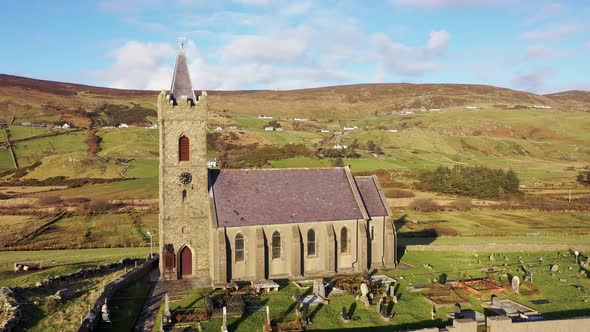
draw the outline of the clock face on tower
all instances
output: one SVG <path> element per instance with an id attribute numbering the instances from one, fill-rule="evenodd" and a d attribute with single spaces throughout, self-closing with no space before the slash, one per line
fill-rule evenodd
<path id="1" fill-rule="evenodd" d="M 186 185 L 190 183 L 191 183 L 192 179 L 192 175 L 191 174 L 187 172 L 184 172 L 179 175 L 179 179 L 181 183 Z"/>

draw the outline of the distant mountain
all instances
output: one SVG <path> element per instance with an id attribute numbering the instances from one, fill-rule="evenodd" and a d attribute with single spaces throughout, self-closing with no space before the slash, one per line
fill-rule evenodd
<path id="1" fill-rule="evenodd" d="M 578 109 L 590 110 L 590 91 L 568 91 L 545 95 L 539 95 L 531 93 L 486 85 L 385 83 L 381 84 L 358 84 L 283 91 L 263 90 L 227 91 L 208 91 L 212 111 L 228 111 L 235 114 L 274 114 L 284 116 L 308 117 L 342 119 L 359 118 L 370 114 L 374 115 L 387 114 L 407 109 L 438 108 L 484 104 L 489 105 L 520 106 L 544 105 L 565 110 Z M 154 111 L 157 91 L 116 89 L 42 80 L 16 76 L 0 74 L 0 116 L 15 116 L 19 118 L 51 117 L 70 112 L 82 113 L 105 110 L 105 105 L 119 105 L 121 111 L 134 109 L 130 104 L 136 104 Z M 120 105 L 128 105 L 127 109 Z"/>

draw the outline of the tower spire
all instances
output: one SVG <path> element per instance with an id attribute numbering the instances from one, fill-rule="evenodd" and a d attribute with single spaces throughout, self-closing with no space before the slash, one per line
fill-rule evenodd
<path id="1" fill-rule="evenodd" d="M 186 56 L 184 50 L 184 42 L 185 38 L 181 37 L 179 40 L 179 50 L 177 56 L 170 92 L 171 95 L 176 101 L 184 96 L 190 100 L 194 103 L 197 101 L 193 90 L 189 72 L 188 67 Z"/>

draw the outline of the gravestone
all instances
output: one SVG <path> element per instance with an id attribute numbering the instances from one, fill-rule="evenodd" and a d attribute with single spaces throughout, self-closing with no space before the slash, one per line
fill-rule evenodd
<path id="1" fill-rule="evenodd" d="M 391 297 L 395 297 L 395 283 L 393 286 L 392 284 L 389 288 L 389 296 Z"/>
<path id="2" fill-rule="evenodd" d="M 342 307 L 341 317 L 344 322 L 349 322 L 349 318 L 347 310 L 345 307 Z"/>
<path id="3" fill-rule="evenodd" d="M 380 313 L 382 318 L 383 319 L 387 320 L 388 318 L 388 306 L 386 302 L 384 301 L 383 300 L 381 307 Z"/>
<path id="4" fill-rule="evenodd" d="M 587 258 L 584 264 L 582 265 L 586 268 L 590 267 L 590 255 L 588 256 L 587 257 Z"/>
<path id="5" fill-rule="evenodd" d="M 226 308 L 224 305 L 223 310 L 223 322 L 221 328 L 221 332 L 228 332 L 227 327 L 227 317 Z M 268 305 L 267 307 L 267 313 L 268 311 Z"/>
<path id="6" fill-rule="evenodd" d="M 298 304 L 301 300 L 301 297 L 300 292 L 298 288 L 296 288 L 295 291 L 294 295 L 294 299 Z"/>
<path id="7" fill-rule="evenodd" d="M 270 330 L 271 326 L 270 314 L 269 307 L 270 306 L 266 306 L 266 322 L 265 322 L 268 329 Z"/>
<path id="8" fill-rule="evenodd" d="M 384 299 L 382 298 L 381 297 L 376 308 L 378 313 L 380 313 L 382 310 L 383 305 L 384 307 Z"/>
<path id="9" fill-rule="evenodd" d="M 491 261 L 495 261 L 495 258 L 493 252 L 491 255 L 490 253 L 489 260 Z"/>
<path id="10" fill-rule="evenodd" d="M 578 251 L 574 251 L 575 261 L 576 265 L 578 263 L 579 253 Z"/>
<path id="11" fill-rule="evenodd" d="M 454 317 L 455 319 L 459 319 L 464 318 L 463 314 L 462 313 L 462 309 L 460 304 L 459 303 L 455 303 L 454 308 Z"/>
<path id="12" fill-rule="evenodd" d="M 447 277 L 448 277 L 446 273 L 443 273 L 439 276 L 438 281 L 439 283 L 443 285 L 445 285 L 447 281 Z"/>
<path id="13" fill-rule="evenodd" d="M 533 278 L 534 272 L 532 269 L 528 269 L 526 272 L 526 278 L 528 278 L 531 283 L 533 282 Z"/>
<path id="14" fill-rule="evenodd" d="M 496 295 L 492 295 L 492 306 L 495 307 L 500 307 L 500 300 Z M 517 278 L 516 276 L 515 278 Z"/>
<path id="15" fill-rule="evenodd" d="M 511 283 L 512 289 L 514 292 L 518 294 L 519 292 L 520 281 L 518 276 L 514 276 L 512 279 Z"/>
<path id="16" fill-rule="evenodd" d="M 315 294 L 317 295 L 323 299 L 327 298 L 326 297 L 326 291 L 325 286 L 323 282 L 324 281 L 321 281 L 318 286 L 318 293 Z"/>
<path id="17" fill-rule="evenodd" d="M 551 271 L 554 272 L 558 272 L 559 270 L 559 266 L 557 264 L 553 264 L 551 267 Z"/>
<path id="18" fill-rule="evenodd" d="M 165 293 L 164 300 L 164 314 L 163 312 L 164 323 L 171 323 L 171 314 L 169 305 L 170 301 L 169 298 L 168 293 Z"/>
<path id="19" fill-rule="evenodd" d="M 110 313 L 108 307 L 107 301 L 105 299 L 105 301 L 101 308 L 101 317 L 103 322 L 107 323 L 111 323 L 110 318 Z"/>
<path id="20" fill-rule="evenodd" d="M 369 294 L 369 289 L 367 284 L 366 283 L 362 283 L 360 287 L 361 293 L 361 298 L 367 298 L 368 292 Z"/>
<path id="21" fill-rule="evenodd" d="M 434 320 L 435 318 L 436 312 L 436 308 L 433 304 L 431 311 L 431 320 Z"/>

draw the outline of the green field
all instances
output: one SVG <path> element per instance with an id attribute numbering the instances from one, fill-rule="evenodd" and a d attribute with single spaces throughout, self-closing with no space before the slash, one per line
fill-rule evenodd
<path id="1" fill-rule="evenodd" d="M 9 125 L 8 128 L 10 135 L 11 140 L 18 140 L 22 139 L 41 135 L 48 134 L 59 130 L 55 129 L 46 127 L 35 127 L 27 126 L 13 125 Z"/>
<path id="2" fill-rule="evenodd" d="M 159 157 L 158 134 L 158 130 L 149 130 L 144 128 L 128 127 L 130 128 L 102 129 L 96 134 L 102 138 L 100 145 L 103 150 L 98 155 L 116 158 L 156 159 Z"/>
<path id="3" fill-rule="evenodd" d="M 86 138 L 86 132 L 72 132 L 67 134 L 53 137 L 48 137 L 17 143 L 15 146 L 15 151 L 20 167 L 32 164 L 45 156 L 63 154 L 74 152 L 87 151 L 87 145 L 83 142 Z"/>
<path id="4" fill-rule="evenodd" d="M 78 271 L 79 269 L 92 267 L 117 262 L 124 258 L 145 257 L 149 254 L 149 248 L 143 247 L 141 248 L 116 248 L 94 249 L 55 250 L 32 251 L 4 251 L 0 252 L 0 283 L 4 286 L 10 287 L 31 285 L 50 276 L 64 275 Z M 44 269 L 17 274 L 13 272 L 15 262 L 42 261 Z"/>
<path id="5" fill-rule="evenodd" d="M 539 233 L 554 237 L 563 242 L 567 242 L 563 237 L 567 234 L 572 235 L 571 240 L 575 239 L 574 235 L 585 235 L 590 242 L 590 217 L 589 213 L 563 212 L 516 211 L 488 210 L 473 210 L 464 212 L 460 211 L 418 212 L 413 211 L 395 212 L 401 218 L 396 222 L 398 234 L 403 235 L 428 229 L 453 230 L 461 237 L 488 237 L 493 236 L 500 237 L 520 236 L 525 237 L 530 233 Z M 533 237 L 530 241 L 536 241 Z"/>

